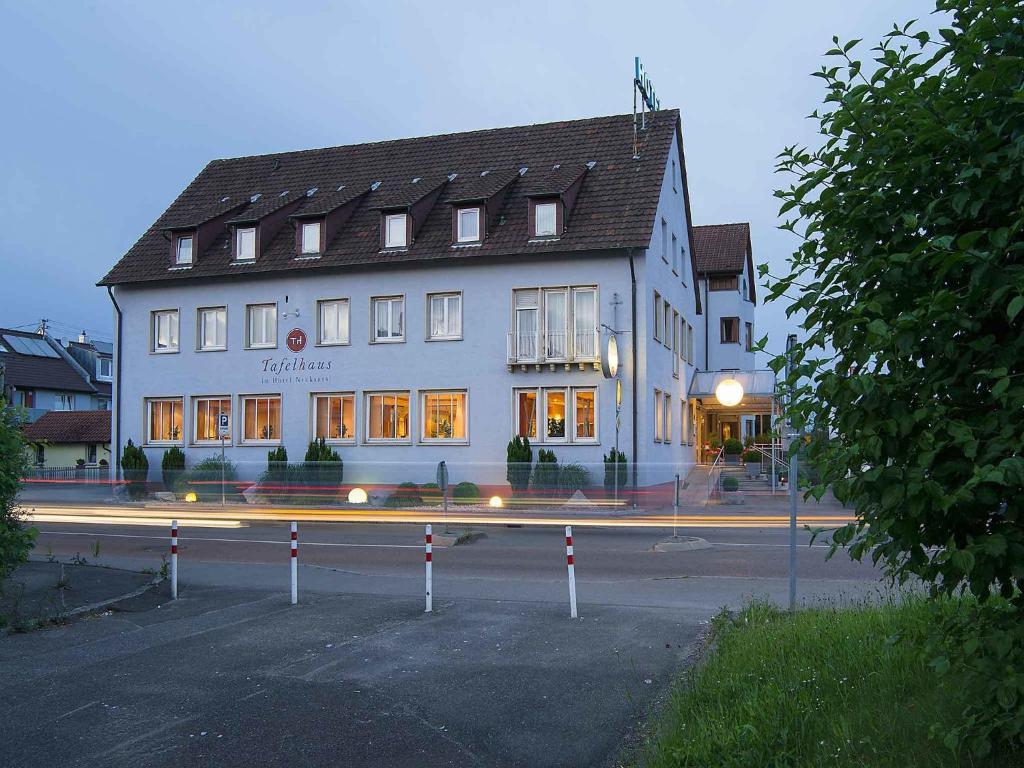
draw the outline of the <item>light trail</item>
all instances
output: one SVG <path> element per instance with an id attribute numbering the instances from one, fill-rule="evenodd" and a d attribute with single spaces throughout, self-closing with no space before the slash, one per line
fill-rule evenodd
<path id="1" fill-rule="evenodd" d="M 197 509 L 195 505 L 180 505 L 138 508 L 123 508 L 95 505 L 37 505 L 26 512 L 27 519 L 34 523 L 65 523 L 93 525 L 167 526 L 172 518 L 177 518 L 180 527 L 239 528 L 247 523 L 296 521 L 309 523 L 328 522 L 421 524 L 443 522 L 445 518 L 441 510 L 385 510 L 350 508 L 334 509 L 289 508 L 285 507 Z M 455 511 L 447 514 L 447 523 L 457 525 L 507 525 L 609 527 L 616 528 L 665 528 L 674 525 L 685 528 L 786 528 L 789 524 L 788 514 L 773 515 L 757 514 L 648 514 L 608 516 L 577 514 L 511 512 L 505 509 L 494 513 Z M 854 518 L 844 515 L 800 515 L 797 524 L 823 528 L 835 528 L 851 522 Z"/>

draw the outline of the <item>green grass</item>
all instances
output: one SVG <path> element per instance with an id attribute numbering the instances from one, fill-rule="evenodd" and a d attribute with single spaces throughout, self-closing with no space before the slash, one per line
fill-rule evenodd
<path id="1" fill-rule="evenodd" d="M 1018 755 L 975 762 L 968 756 L 954 754 L 941 743 L 947 726 L 957 723 L 966 694 L 940 682 L 911 642 L 900 638 L 914 637 L 927 626 L 932 609 L 921 599 L 911 598 L 899 605 L 809 610 L 790 615 L 770 605 L 754 604 L 734 616 L 722 615 L 715 620 L 716 646 L 706 661 L 678 683 L 663 715 L 640 754 L 639 763 L 650 768 L 678 767 L 729 768 L 863 768 L 991 767 L 1017 765 Z M 928 738 L 934 724 L 937 736 Z"/>

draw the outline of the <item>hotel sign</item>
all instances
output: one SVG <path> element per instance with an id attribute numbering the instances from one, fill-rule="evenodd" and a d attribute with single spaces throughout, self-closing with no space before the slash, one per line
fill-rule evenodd
<path id="1" fill-rule="evenodd" d="M 267 357 L 260 360 L 261 385 L 299 384 L 325 384 L 329 382 L 333 361 L 328 359 L 318 359 L 299 354 L 306 348 L 308 341 L 307 333 L 302 328 L 292 328 L 285 337 L 285 346 L 290 353 L 274 357 Z"/>
<path id="2" fill-rule="evenodd" d="M 660 107 L 660 101 L 657 96 L 654 85 L 644 68 L 639 56 L 635 57 L 634 83 L 648 109 L 652 111 L 657 111 Z"/>

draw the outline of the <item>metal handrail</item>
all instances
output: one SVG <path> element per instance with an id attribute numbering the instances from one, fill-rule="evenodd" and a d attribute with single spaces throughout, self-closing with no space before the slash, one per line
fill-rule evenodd
<path id="1" fill-rule="evenodd" d="M 720 484 L 722 465 L 724 465 L 723 456 L 724 458 L 724 448 L 719 448 L 717 455 L 709 470 L 708 477 L 708 498 L 711 498 L 711 496 L 720 494 Z M 718 475 L 714 475 L 717 467 Z"/>

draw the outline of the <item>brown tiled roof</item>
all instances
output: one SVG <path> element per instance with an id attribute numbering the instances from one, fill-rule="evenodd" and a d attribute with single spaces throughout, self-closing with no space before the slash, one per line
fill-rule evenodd
<path id="1" fill-rule="evenodd" d="M 52 444 L 65 443 L 109 443 L 111 439 L 111 411 L 51 411 L 44 414 L 39 419 L 24 428 L 24 437 L 31 442 L 45 441 Z"/>
<path id="2" fill-rule="evenodd" d="M 102 280 L 103 285 L 164 280 L 193 280 L 206 277 L 344 267 L 350 265 L 452 258 L 473 258 L 632 247 L 645 248 L 649 245 L 666 162 L 679 119 L 678 110 L 664 110 L 650 114 L 646 131 L 641 134 L 640 159 L 633 159 L 633 119 L 631 114 L 214 161 L 209 164 Z M 335 190 L 342 184 L 363 184 L 367 178 L 382 184 L 364 197 L 318 260 L 296 260 L 292 227 L 282 227 L 253 264 L 232 264 L 227 229 L 210 243 L 189 270 L 168 270 L 168 244 L 160 230 L 170 222 L 183 220 L 180 212 L 224 198 L 247 200 L 256 193 L 271 201 L 284 191 Z M 464 198 L 459 188 L 471 180 L 478 180 L 482 171 L 505 172 L 527 167 L 525 175 L 512 183 L 501 211 L 481 248 L 453 250 L 451 242 L 451 201 Z M 550 181 L 545 174 L 558 164 L 567 169 L 582 169 L 590 160 L 596 163 L 587 173 L 566 231 L 555 241 L 531 242 L 527 230 L 528 196 Z M 422 178 L 416 186 L 428 191 L 453 173 L 459 176 L 446 184 L 411 246 L 400 253 L 380 253 L 378 208 L 415 177 Z"/>
<path id="3" fill-rule="evenodd" d="M 695 260 L 698 273 L 737 273 L 742 272 L 747 261 L 750 250 L 750 228 L 748 223 L 735 223 L 729 224 L 693 226 Z"/>
<path id="4" fill-rule="evenodd" d="M 19 353 L 8 344 L 0 348 L 0 358 L 5 366 L 4 384 L 8 387 L 12 387 L 78 392 L 93 392 L 94 388 L 56 349 L 54 358 Z M 0 337 L 19 337 L 43 341 L 43 337 L 38 334 L 0 328 Z M 49 348 L 55 346 L 47 342 Z"/>

